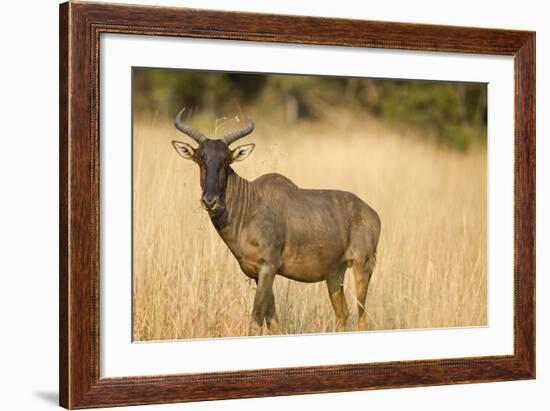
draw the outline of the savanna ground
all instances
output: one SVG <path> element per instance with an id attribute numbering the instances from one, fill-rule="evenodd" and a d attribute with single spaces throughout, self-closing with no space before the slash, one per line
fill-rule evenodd
<path id="1" fill-rule="evenodd" d="M 432 144 L 406 128 L 390 129 L 372 119 L 359 116 L 339 116 L 328 120 L 287 126 L 282 123 L 256 120 L 256 130 L 239 143 L 255 142 L 257 148 L 246 161 L 234 164 L 236 172 L 249 180 L 269 172 L 282 173 L 302 188 L 329 188 L 354 192 L 379 213 L 382 224 L 376 267 L 368 292 L 366 306 L 369 330 L 381 330 L 485 325 L 487 320 L 486 199 L 486 148 L 477 145 L 464 152 Z M 143 116 L 134 123 L 134 270 L 133 275 L 134 341 L 242 336 L 247 334 L 256 284 L 244 275 L 200 206 L 199 169 L 193 162 L 182 159 L 172 148 L 171 139 L 192 142 L 174 128 L 168 116 Z M 279 319 L 286 334 L 334 331 L 335 320 L 325 283 L 304 284 L 276 276 L 274 290 Z M 353 276 L 351 268 L 346 273 L 344 290 L 351 314 L 350 331 L 354 331 L 356 310 Z M 212 120 L 205 131 L 212 136 L 215 126 Z M 228 123 L 228 129 L 239 125 Z"/>

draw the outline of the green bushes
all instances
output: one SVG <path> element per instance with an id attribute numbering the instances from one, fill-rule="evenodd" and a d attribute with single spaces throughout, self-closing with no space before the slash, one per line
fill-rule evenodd
<path id="1" fill-rule="evenodd" d="M 283 115 L 286 122 L 321 119 L 335 109 L 342 110 L 365 111 L 396 128 L 406 126 L 420 129 L 422 135 L 438 144 L 444 144 L 465 151 L 472 144 L 486 144 L 487 84 L 433 81 L 370 79 L 318 76 L 274 75 L 135 68 L 133 74 L 134 110 L 138 113 L 146 111 L 154 113 L 175 113 L 181 106 L 186 106 L 197 112 L 218 116 L 241 107 L 252 108 L 263 115 Z"/>

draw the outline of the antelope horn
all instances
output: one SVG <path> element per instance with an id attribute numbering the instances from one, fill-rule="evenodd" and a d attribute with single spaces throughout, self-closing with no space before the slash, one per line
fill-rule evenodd
<path id="1" fill-rule="evenodd" d="M 181 116 L 185 110 L 185 106 L 176 116 L 174 120 L 175 127 L 180 131 L 189 136 L 199 144 L 208 138 L 203 134 L 187 125 L 181 121 Z"/>
<path id="2" fill-rule="evenodd" d="M 252 121 L 248 118 L 248 122 L 246 126 L 243 128 L 233 132 L 226 134 L 221 140 L 228 146 L 237 140 L 251 133 L 254 129 L 254 125 Z"/>

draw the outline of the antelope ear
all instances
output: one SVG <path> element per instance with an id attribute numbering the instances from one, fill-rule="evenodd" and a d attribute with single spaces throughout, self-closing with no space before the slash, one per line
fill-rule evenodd
<path id="1" fill-rule="evenodd" d="M 195 149 L 190 145 L 186 143 L 177 141 L 172 141 L 172 144 L 177 152 L 184 158 L 187 159 L 195 160 Z"/>
<path id="2" fill-rule="evenodd" d="M 245 160 L 251 153 L 255 147 L 255 144 L 245 144 L 247 145 L 243 145 L 239 146 L 233 150 L 232 149 L 231 156 L 231 160 L 232 162 Z"/>

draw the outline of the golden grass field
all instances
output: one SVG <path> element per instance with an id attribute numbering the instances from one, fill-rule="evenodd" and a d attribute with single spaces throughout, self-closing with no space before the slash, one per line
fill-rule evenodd
<path id="1" fill-rule="evenodd" d="M 256 148 L 248 160 L 233 165 L 237 173 L 250 180 L 269 172 L 280 172 L 301 187 L 341 189 L 355 193 L 377 211 L 383 222 L 377 257 L 377 264 L 367 296 L 366 306 L 369 329 L 377 330 L 485 325 L 487 320 L 486 197 L 486 148 L 476 146 L 466 153 L 440 147 L 414 137 L 413 132 L 390 130 L 371 119 L 362 121 L 357 117 L 312 124 L 302 123 L 292 127 L 256 119 L 256 130 L 240 143 L 255 142 Z M 247 334 L 256 285 L 244 275 L 200 206 L 199 172 L 196 164 L 180 157 L 169 142 L 174 139 L 192 142 L 173 127 L 167 115 L 163 120 L 138 118 L 134 125 L 134 270 L 133 275 L 134 337 L 135 341 L 242 336 Z M 335 319 L 325 283 L 303 284 L 277 276 L 274 290 L 279 319 L 285 333 L 316 333 L 334 331 Z M 351 313 L 350 330 L 354 331 L 356 310 L 353 274 L 348 268 L 344 289 Z M 214 131 L 214 121 L 205 131 L 208 135 Z"/>

